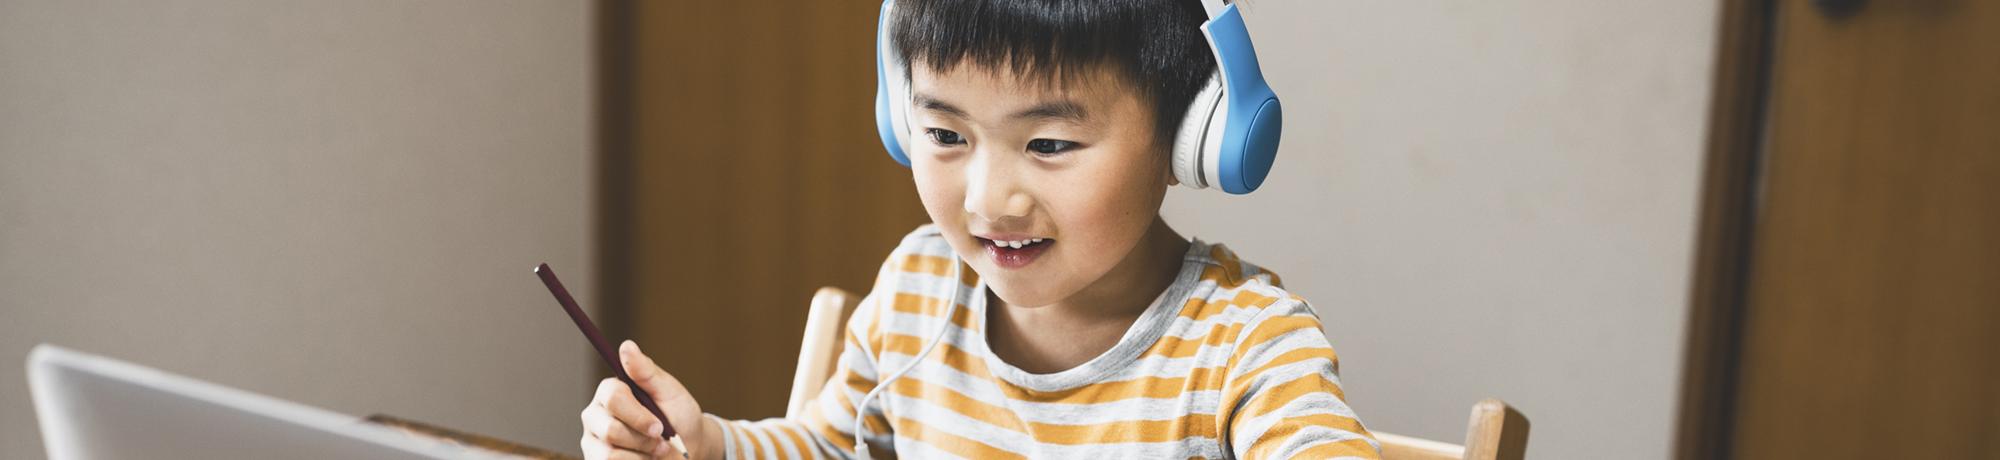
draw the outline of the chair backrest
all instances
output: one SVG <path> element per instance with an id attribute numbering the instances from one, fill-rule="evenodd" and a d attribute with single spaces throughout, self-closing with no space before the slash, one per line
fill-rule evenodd
<path id="1" fill-rule="evenodd" d="M 1387 460 L 1518 460 L 1524 457 L 1529 425 L 1524 415 L 1498 399 L 1486 399 L 1473 405 L 1464 445 L 1398 435 L 1379 431 L 1373 433 L 1382 446 L 1383 457 Z M 802 417 L 805 405 L 814 398 L 832 374 L 842 349 L 843 329 L 859 298 L 839 288 L 823 287 L 816 292 L 811 302 L 786 416 L 795 419 Z"/>
<path id="2" fill-rule="evenodd" d="M 1500 400 L 1489 398 L 1476 403 L 1472 408 L 1464 445 L 1411 437 L 1378 431 L 1372 433 L 1381 444 L 1384 460 L 1518 460 L 1524 458 L 1529 428 L 1529 423 L 1523 414 Z"/>
<path id="3" fill-rule="evenodd" d="M 806 404 L 816 397 L 824 383 L 832 376 L 842 349 L 843 331 L 846 320 L 851 314 L 859 299 L 846 291 L 833 287 L 824 287 L 817 290 L 811 301 L 793 383 L 785 417 L 795 419 L 803 417 Z"/>

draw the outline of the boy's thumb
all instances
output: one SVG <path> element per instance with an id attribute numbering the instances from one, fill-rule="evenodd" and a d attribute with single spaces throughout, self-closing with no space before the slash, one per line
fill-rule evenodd
<path id="1" fill-rule="evenodd" d="M 626 340 L 620 346 L 620 361 L 626 372 L 635 382 L 656 398 L 664 397 L 663 392 L 668 390 L 661 380 L 665 373 L 651 358 L 645 355 L 634 341 Z"/>

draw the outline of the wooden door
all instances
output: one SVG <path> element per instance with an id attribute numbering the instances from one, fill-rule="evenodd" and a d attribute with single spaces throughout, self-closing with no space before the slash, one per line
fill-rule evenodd
<path id="1" fill-rule="evenodd" d="M 635 339 L 697 395 L 705 410 L 736 419 L 783 415 L 809 298 L 817 287 L 830 285 L 865 293 L 881 261 L 905 233 L 926 220 L 908 173 L 885 154 L 873 125 L 875 3 L 855 2 L 608 1 L 600 2 L 601 140 L 599 227 L 602 319 L 613 334 Z"/>
<path id="2" fill-rule="evenodd" d="M 1681 458 L 2000 458 L 2000 307 L 2000 2 L 1981 0 L 1839 1 L 1726 2 L 1702 237 L 1698 258 L 1679 448 Z"/>

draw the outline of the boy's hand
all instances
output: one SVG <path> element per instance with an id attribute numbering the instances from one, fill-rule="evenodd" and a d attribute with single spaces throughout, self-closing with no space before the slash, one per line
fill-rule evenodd
<path id="1" fill-rule="evenodd" d="M 625 384 L 613 377 L 600 382 L 594 398 L 580 414 L 584 433 L 579 443 L 586 459 L 681 459 L 685 455 L 660 436 L 663 428 L 657 418 L 641 404 Z M 659 367 L 652 359 L 643 354 L 635 343 L 628 340 L 621 344 L 619 351 L 620 360 L 625 370 L 637 384 L 653 397 L 691 452 L 687 453 L 691 458 L 705 460 L 722 458 L 719 427 L 710 427 L 698 404 L 678 381 Z"/>

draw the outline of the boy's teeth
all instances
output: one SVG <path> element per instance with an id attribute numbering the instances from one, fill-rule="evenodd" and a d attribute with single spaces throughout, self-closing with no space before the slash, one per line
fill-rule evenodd
<path id="1" fill-rule="evenodd" d="M 1009 241 L 1003 240 L 991 240 L 996 247 L 1002 247 L 1016 249 L 1045 241 L 1045 238 L 1033 238 L 1029 239 Z"/>
<path id="2" fill-rule="evenodd" d="M 1047 238 L 1032 238 L 1028 239 L 1011 241 L 1001 240 L 990 240 L 994 246 L 1007 248 L 1018 249 L 1027 246 L 1044 242 Z"/>

